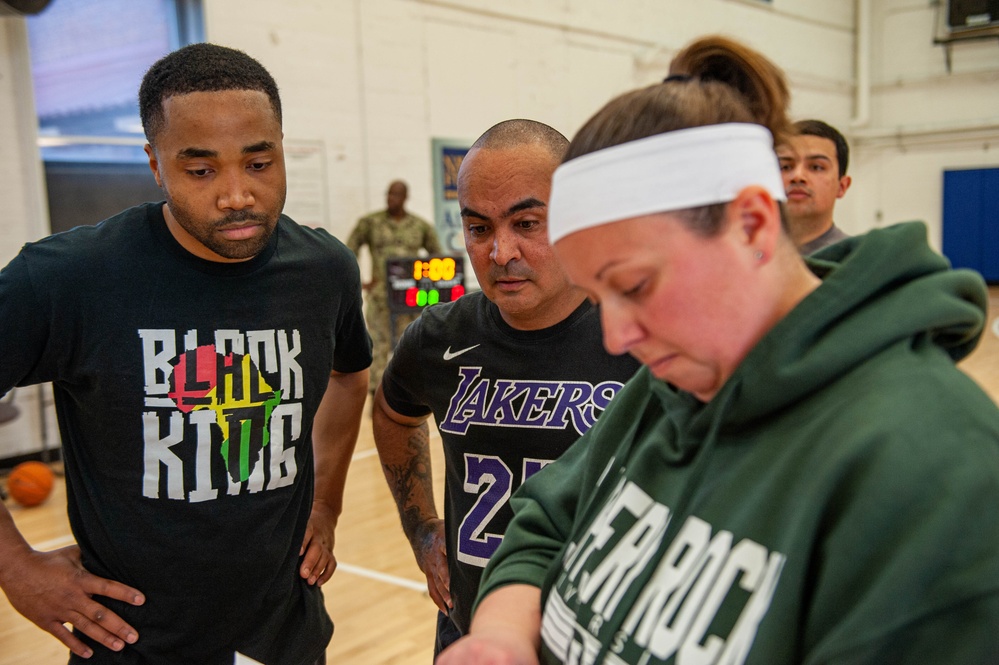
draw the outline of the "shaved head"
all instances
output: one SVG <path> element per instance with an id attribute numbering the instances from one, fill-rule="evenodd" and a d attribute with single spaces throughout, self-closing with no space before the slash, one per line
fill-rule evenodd
<path id="1" fill-rule="evenodd" d="M 514 119 L 501 122 L 490 128 L 475 141 L 470 150 L 482 149 L 501 150 L 516 148 L 526 145 L 539 145 L 551 154 L 557 161 L 561 162 L 569 143 L 565 136 L 546 124 L 531 120 L 523 119 Z"/>

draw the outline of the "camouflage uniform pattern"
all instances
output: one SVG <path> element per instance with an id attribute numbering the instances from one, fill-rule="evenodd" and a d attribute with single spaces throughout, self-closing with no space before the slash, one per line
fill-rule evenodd
<path id="1" fill-rule="evenodd" d="M 369 389 L 372 393 L 379 384 L 392 347 L 391 315 L 389 310 L 386 277 L 386 259 L 413 256 L 422 248 L 432 254 L 441 253 L 441 246 L 433 226 L 422 218 L 408 213 L 400 220 L 393 220 L 385 209 L 361 218 L 350 235 L 346 245 L 357 255 L 362 246 L 367 245 L 371 256 L 372 280 L 367 294 L 366 319 L 373 347 Z M 397 315 L 396 320 L 397 337 L 419 314 L 413 315 Z"/>

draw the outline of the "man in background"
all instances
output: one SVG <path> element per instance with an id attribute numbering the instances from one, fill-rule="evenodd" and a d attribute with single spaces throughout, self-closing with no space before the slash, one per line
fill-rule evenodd
<path id="1" fill-rule="evenodd" d="M 482 290 L 426 309 L 403 335 L 376 394 L 373 421 L 374 436 L 384 470 L 414 554 L 427 579 L 429 593 L 440 609 L 435 654 L 467 632 L 482 570 L 502 538 L 513 513 L 506 501 L 525 479 L 556 458 L 591 427 L 618 390 L 640 366 L 630 355 L 612 356 L 603 349 L 598 309 L 568 281 L 547 239 L 547 208 L 552 176 L 569 142 L 548 125 L 528 120 L 510 120 L 494 126 L 475 142 L 460 166 L 458 188 L 466 250 Z M 433 496 L 428 420 L 432 412 L 442 438 L 445 457 L 445 517 L 439 519 Z"/>
<path id="2" fill-rule="evenodd" d="M 848 237 L 834 222 L 833 213 L 836 201 L 844 196 L 851 184 L 851 179 L 847 174 L 849 147 L 841 133 L 831 126 L 819 120 L 809 119 L 795 123 L 796 133 L 786 143 L 776 147 L 784 182 L 787 198 L 785 208 L 791 236 L 803 256 Z"/>
<path id="3" fill-rule="evenodd" d="M 389 185 L 386 196 L 387 209 L 361 217 L 352 231 L 346 244 L 357 255 L 363 245 L 367 245 L 371 258 L 371 280 L 363 286 L 367 292 L 366 320 L 373 347 L 373 357 L 369 377 L 369 391 L 372 395 L 379 384 L 396 336 L 420 314 L 401 314 L 396 316 L 394 329 L 388 302 L 386 271 L 386 261 L 391 258 L 414 256 L 422 249 L 432 254 L 441 252 L 441 247 L 433 226 L 421 218 L 408 212 L 405 208 L 408 192 L 407 184 L 399 179 Z"/>

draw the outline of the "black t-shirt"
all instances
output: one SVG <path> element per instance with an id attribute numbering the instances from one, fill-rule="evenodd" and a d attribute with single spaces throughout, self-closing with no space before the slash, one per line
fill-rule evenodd
<path id="1" fill-rule="evenodd" d="M 270 665 L 312 663 L 323 651 L 333 630 L 320 592 L 298 576 L 299 551 L 310 512 L 313 488 L 312 422 L 332 370 L 356 372 L 370 365 L 370 345 L 361 315 L 360 282 L 354 255 L 325 231 L 303 228 L 282 215 L 267 248 L 245 263 L 219 263 L 201 260 L 180 247 L 166 228 L 161 204 L 144 204 L 91 227 L 82 227 L 27 245 L 0 275 L 0 392 L 12 386 L 52 381 L 66 466 L 69 518 L 88 571 L 136 587 L 148 598 L 141 607 L 100 599 L 137 629 L 141 639 L 118 655 L 97 644 L 90 662 L 231 664 L 236 651 Z"/>
<path id="2" fill-rule="evenodd" d="M 483 567 L 498 545 L 512 516 L 507 500 L 524 479 L 558 457 L 592 425 L 614 395 L 640 366 L 631 356 L 609 356 L 603 348 L 598 311 L 587 301 L 556 326 L 536 331 L 515 330 L 503 321 L 498 308 L 479 291 L 451 303 L 429 307 L 405 332 L 384 375 L 383 390 L 388 404 L 400 414 L 416 416 L 432 412 L 443 440 L 445 459 L 445 517 L 452 601 L 451 619 L 464 634 L 467 630 Z"/>

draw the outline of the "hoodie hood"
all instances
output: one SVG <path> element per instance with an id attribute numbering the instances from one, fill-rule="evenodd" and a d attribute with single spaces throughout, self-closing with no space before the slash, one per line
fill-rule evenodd
<path id="1" fill-rule="evenodd" d="M 676 445 L 675 455 L 684 459 L 705 440 L 701 437 L 747 426 L 807 397 L 893 345 L 904 344 L 914 347 L 937 347 L 956 362 L 971 352 L 978 343 L 986 322 L 987 292 L 982 277 L 970 270 L 952 270 L 948 261 L 928 246 L 925 225 L 917 221 L 871 231 L 836 244 L 807 259 L 808 265 L 824 282 L 804 299 L 754 347 L 712 401 L 704 405 L 690 395 L 675 390 L 644 372 L 676 431 L 666 439 Z"/>

